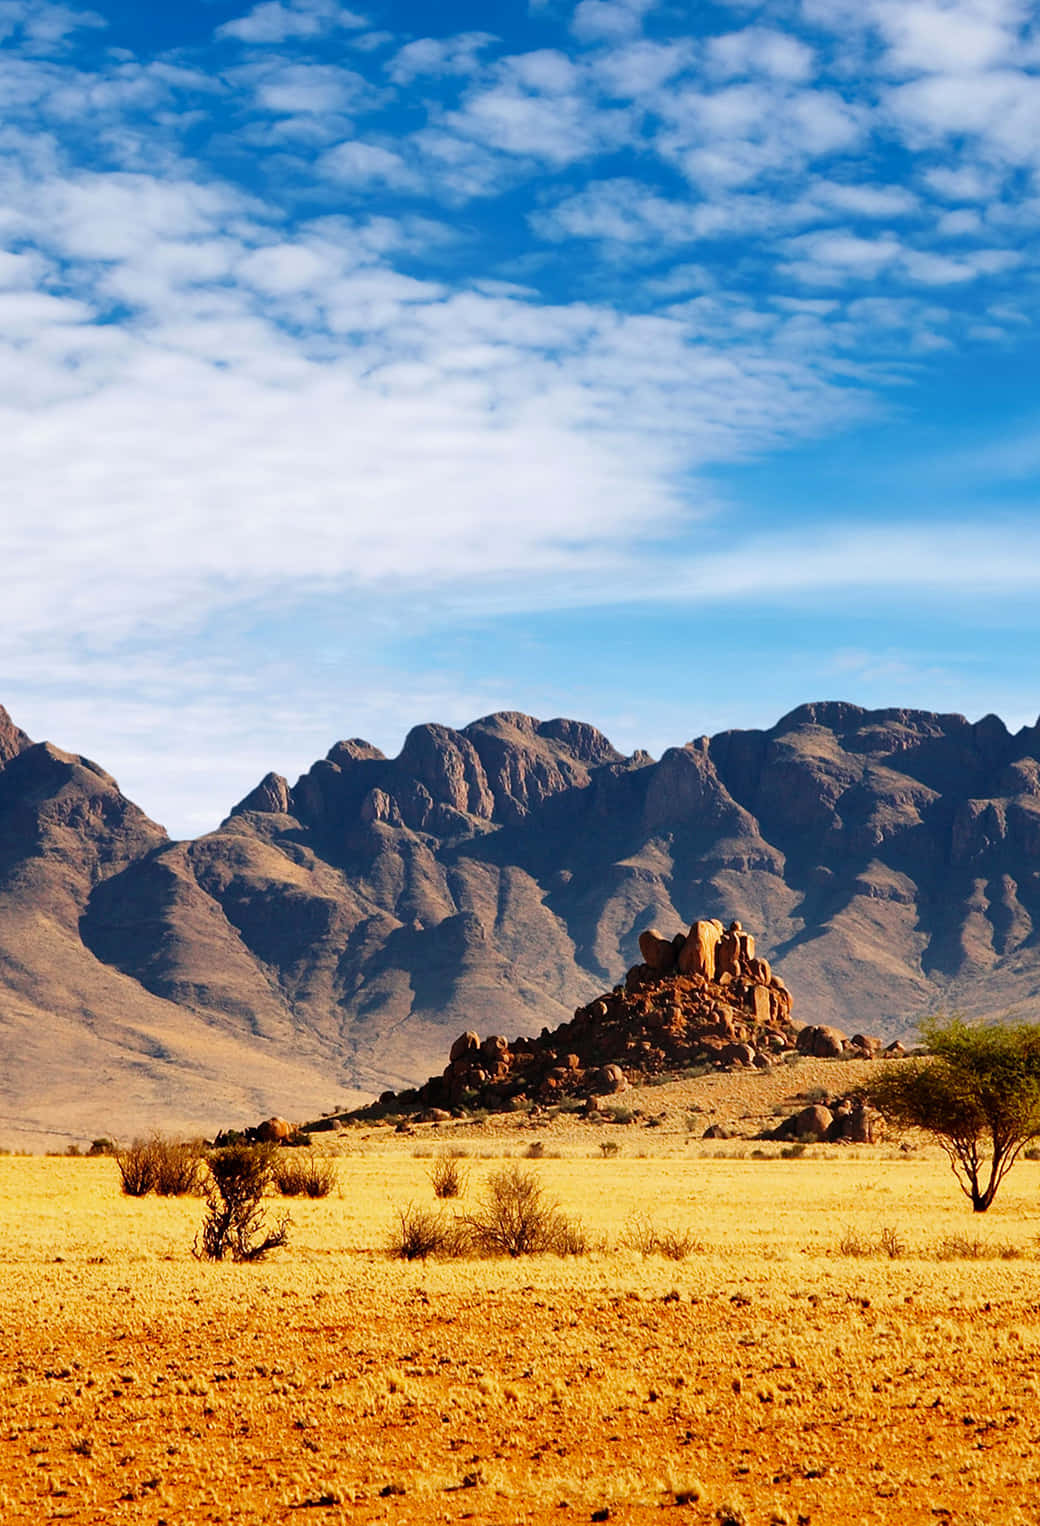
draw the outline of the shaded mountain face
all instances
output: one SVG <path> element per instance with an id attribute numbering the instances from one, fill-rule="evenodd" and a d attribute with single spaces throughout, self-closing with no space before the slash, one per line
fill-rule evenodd
<path id="1" fill-rule="evenodd" d="M 462 729 L 416 726 L 395 759 L 359 739 L 338 743 L 295 784 L 269 774 L 211 835 L 174 844 L 93 763 L 29 741 L 0 710 L 0 1027 L 13 1060 L 1 1085 L 0 1112 L 28 1127 L 116 1128 L 234 1123 L 266 1111 L 313 1113 L 386 1088 L 410 1085 L 442 1066 L 449 1042 L 462 1029 L 516 1036 L 555 1027 L 638 960 L 638 932 L 712 916 L 756 926 L 760 948 L 793 990 L 796 1019 L 898 1038 L 939 1005 L 987 1015 L 1040 1016 L 1040 726 L 1011 736 L 1000 721 L 829 703 L 803 706 L 766 731 L 730 731 L 668 750 L 661 759 L 622 756 L 590 725 L 501 712 Z"/>

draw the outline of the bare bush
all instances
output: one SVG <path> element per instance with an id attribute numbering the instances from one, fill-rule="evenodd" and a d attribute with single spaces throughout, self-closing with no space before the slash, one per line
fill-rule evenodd
<path id="1" fill-rule="evenodd" d="M 636 1213 L 628 1219 L 619 1241 L 623 1248 L 635 1250 L 645 1258 L 655 1254 L 674 1261 L 683 1260 L 691 1254 L 704 1251 L 704 1246 L 687 1230 L 680 1230 L 670 1227 L 658 1228 L 648 1216 Z"/>
<path id="2" fill-rule="evenodd" d="M 410 1203 L 397 1211 L 394 1222 L 388 1232 L 386 1245 L 388 1253 L 396 1259 L 412 1260 L 433 1257 L 456 1257 L 468 1254 L 471 1248 L 471 1240 L 467 1226 L 463 1220 Z"/>
<path id="3" fill-rule="evenodd" d="M 907 1246 L 897 1230 L 891 1227 L 883 1227 L 877 1239 L 872 1240 L 851 1226 L 846 1229 L 838 1247 L 839 1253 L 847 1257 L 859 1257 L 886 1256 L 890 1259 L 900 1259 L 907 1254 Z"/>
<path id="4" fill-rule="evenodd" d="M 116 1159 L 120 1175 L 122 1192 L 133 1197 L 145 1196 L 153 1189 L 155 1181 L 155 1163 L 151 1141 L 135 1140 L 132 1145 L 117 1150 Z"/>
<path id="5" fill-rule="evenodd" d="M 204 1190 L 204 1158 L 198 1145 L 184 1141 L 168 1140 L 156 1134 L 151 1142 L 154 1176 L 154 1190 L 160 1196 L 201 1195 Z"/>
<path id="6" fill-rule="evenodd" d="M 274 1230 L 265 1231 L 261 1200 L 270 1179 L 273 1147 L 268 1145 L 232 1145 L 212 1152 L 206 1157 L 211 1179 L 206 1193 L 207 1211 L 201 1234 L 193 1246 L 193 1252 L 199 1259 L 222 1260 L 229 1256 L 237 1263 L 261 1260 L 270 1250 L 286 1245 L 288 1238 L 289 1219 L 284 1215 Z"/>
<path id="7" fill-rule="evenodd" d="M 276 1190 L 283 1196 L 304 1196 L 314 1199 L 323 1198 L 329 1195 L 336 1183 L 337 1177 L 334 1162 L 327 1157 L 320 1156 L 312 1150 L 288 1155 L 281 1152 L 272 1165 L 271 1177 Z"/>
<path id="8" fill-rule="evenodd" d="M 154 1191 L 161 1196 L 200 1195 L 204 1189 L 204 1160 L 199 1146 L 193 1143 L 168 1139 L 156 1132 L 147 1140 L 137 1140 L 129 1147 L 117 1149 L 115 1155 L 121 1179 L 122 1190 L 126 1195 L 139 1197 Z"/>
<path id="9" fill-rule="evenodd" d="M 455 1199 L 464 1195 L 468 1180 L 468 1173 L 456 1154 L 446 1154 L 436 1158 L 428 1173 L 435 1195 L 439 1199 Z"/>
<path id="10" fill-rule="evenodd" d="M 880 1233 L 878 1243 L 878 1250 L 890 1259 L 901 1259 L 906 1253 L 907 1246 L 896 1230 L 891 1227 L 883 1227 Z"/>
<path id="11" fill-rule="evenodd" d="M 839 1252 L 842 1256 L 851 1257 L 867 1257 L 873 1255 L 875 1248 L 873 1242 L 850 1225 L 846 1230 L 839 1244 Z"/>
<path id="12" fill-rule="evenodd" d="M 466 1220 L 476 1249 L 483 1254 L 517 1257 L 528 1254 L 550 1252 L 561 1254 L 582 1253 L 587 1247 L 581 1227 L 567 1219 L 556 1202 L 547 1199 L 542 1185 L 535 1174 L 514 1163 L 504 1167 L 489 1177 L 480 1210 Z M 574 1249 L 580 1240 L 581 1250 Z"/>

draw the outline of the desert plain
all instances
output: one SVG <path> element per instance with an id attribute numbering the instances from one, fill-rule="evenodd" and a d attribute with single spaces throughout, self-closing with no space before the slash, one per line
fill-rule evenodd
<path id="1" fill-rule="evenodd" d="M 632 1093 L 629 1123 L 524 1117 L 399 1133 L 373 1125 L 320 1136 L 337 1169 L 330 1196 L 265 1204 L 292 1213 L 291 1243 L 258 1264 L 200 1263 L 191 1252 L 205 1206 L 198 1198 L 125 1198 L 113 1159 L 7 1156 L 0 1159 L 0 1331 L 6 1380 L 0 1392 L 0 1509 L 4 1523 L 375 1522 L 547 1523 L 685 1521 L 698 1526 L 834 1526 L 849 1523 L 1033 1526 L 1040 1517 L 1040 1161 L 1021 1160 L 987 1215 L 972 1215 L 940 1151 L 917 1139 L 860 1147 L 811 1146 L 792 1158 L 779 1144 L 701 1140 L 706 1117 L 748 1121 L 785 1084 L 777 1078 L 710 1078 Z M 445 1211 L 467 1213 L 503 1161 L 519 1161 L 586 1230 L 591 1248 L 584 1256 L 400 1262 L 385 1249 L 399 1207 L 437 1207 L 428 1173 L 436 1155 L 463 1151 L 466 1193 Z M 638 1247 L 648 1224 L 688 1242 L 677 1260 Z M 826 1062 L 806 1062 L 797 1084 L 817 1085 Z"/>

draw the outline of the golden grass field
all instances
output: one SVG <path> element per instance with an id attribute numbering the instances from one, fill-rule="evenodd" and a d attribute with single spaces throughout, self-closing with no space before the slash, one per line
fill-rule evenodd
<path id="1" fill-rule="evenodd" d="M 622 1153 L 604 1159 L 598 1131 L 574 1126 L 560 1137 L 561 1157 L 531 1163 L 549 1192 L 607 1246 L 581 1258 L 411 1263 L 391 1262 L 382 1246 L 395 1204 L 435 1204 L 427 1173 L 437 1138 L 393 1139 L 388 1131 L 339 1135 L 338 1185 L 324 1201 L 293 1200 L 291 1244 L 258 1265 L 200 1264 L 189 1249 L 204 1212 L 199 1199 L 123 1198 L 112 1159 L 0 1158 L 0 1307 L 5 1379 L 0 1390 L 0 1518 L 5 1522 L 509 1522 L 660 1521 L 817 1526 L 867 1522 L 1032 1526 L 1040 1519 L 1040 1260 L 1040 1163 L 1021 1162 L 987 1216 L 972 1216 L 939 1152 L 816 1148 L 799 1159 L 754 1159 L 667 1134 L 644 1159 L 642 1130 L 615 1130 Z M 633 1212 L 693 1233 L 702 1246 L 678 1262 L 616 1245 Z M 521 1153 L 527 1136 L 471 1132 L 467 1206 L 500 1158 Z M 954 1234 L 984 1241 L 982 1259 L 937 1260 L 936 1245 Z M 852 1239 L 872 1244 L 888 1229 L 905 1245 L 901 1256 L 843 1254 Z"/>

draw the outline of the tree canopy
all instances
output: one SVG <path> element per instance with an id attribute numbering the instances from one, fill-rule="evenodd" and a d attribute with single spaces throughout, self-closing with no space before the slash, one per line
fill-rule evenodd
<path id="1" fill-rule="evenodd" d="M 1040 1135 L 1040 1025 L 1023 1023 L 976 1027 L 959 1018 L 936 1017 L 921 1026 L 928 1056 L 904 1061 L 886 1068 L 866 1089 L 869 1100 L 896 1126 L 921 1128 L 932 1135 L 948 1155 L 954 1174 L 977 1213 L 989 1208 L 1003 1179 L 1028 1141 Z"/>

